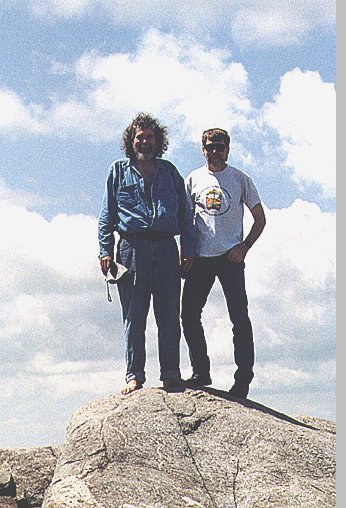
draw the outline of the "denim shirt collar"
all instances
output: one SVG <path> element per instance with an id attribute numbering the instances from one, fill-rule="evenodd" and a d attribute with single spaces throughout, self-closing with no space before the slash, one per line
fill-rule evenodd
<path id="1" fill-rule="evenodd" d="M 162 167 L 164 165 L 164 161 L 163 160 L 159 158 L 155 158 L 154 167 L 154 172 L 153 177 L 155 177 L 157 173 Z M 136 167 L 136 161 L 132 156 L 131 158 L 127 158 L 127 165 L 128 167 L 132 167 L 136 172 L 140 174 L 139 170 Z"/>

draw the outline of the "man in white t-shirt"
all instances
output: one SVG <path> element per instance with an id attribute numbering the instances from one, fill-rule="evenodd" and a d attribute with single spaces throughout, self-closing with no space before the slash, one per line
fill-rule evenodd
<path id="1" fill-rule="evenodd" d="M 193 210 L 198 236 L 197 255 L 191 269 L 187 272 L 182 297 L 182 322 L 184 333 L 188 346 L 193 373 L 191 378 L 185 381 L 187 386 L 194 387 L 211 384 L 210 365 L 201 317 L 202 311 L 216 278 L 220 281 L 226 301 L 230 318 L 233 324 L 234 357 L 237 369 L 234 375 L 234 384 L 228 393 L 241 398 L 247 398 L 249 386 L 253 377 L 254 349 L 252 328 L 248 313 L 248 304 L 245 286 L 244 270 L 245 266 L 244 260 L 249 250 L 262 233 L 266 222 L 264 211 L 257 191 L 250 177 L 243 172 L 227 164 L 230 141 L 228 133 L 222 129 L 215 129 L 206 130 L 202 136 L 202 148 L 207 164 L 191 172 L 185 181 L 188 197 Z M 249 208 L 254 220 L 249 234 L 243 240 L 243 224 L 244 204 Z"/>

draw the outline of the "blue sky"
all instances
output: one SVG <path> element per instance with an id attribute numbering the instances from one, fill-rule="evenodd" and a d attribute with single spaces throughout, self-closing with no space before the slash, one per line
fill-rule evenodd
<path id="1" fill-rule="evenodd" d="M 5 0 L 0 8 L 1 38 L 0 71 L 0 161 L 1 266 L 0 271 L 2 350 L 0 357 L 1 384 L 5 387 L 0 408 L 2 427 L 0 446 L 25 446 L 61 443 L 72 411 L 86 400 L 114 393 L 123 382 L 124 367 L 120 309 L 116 294 L 112 306 L 106 300 L 104 282 L 98 267 L 96 225 L 106 174 L 111 161 L 122 156 L 119 146 L 123 129 L 140 110 L 150 112 L 168 126 L 170 145 L 166 156 L 175 163 L 183 176 L 203 163 L 200 147 L 201 131 L 214 125 L 228 129 L 233 140 L 229 162 L 252 176 L 261 195 L 268 219 L 267 229 L 247 257 L 247 286 L 256 344 L 256 373 L 250 397 L 287 414 L 306 414 L 334 420 L 335 416 L 335 2 L 312 0 L 290 1 L 174 1 L 152 0 L 142 4 L 126 0 Z M 208 339 L 214 386 L 229 389 L 234 371 L 230 325 L 219 285 L 215 285 L 203 317 Z M 152 312 L 148 324 L 148 386 L 159 386 L 155 327 Z M 182 339 L 182 373 L 190 373 L 186 347 Z"/>

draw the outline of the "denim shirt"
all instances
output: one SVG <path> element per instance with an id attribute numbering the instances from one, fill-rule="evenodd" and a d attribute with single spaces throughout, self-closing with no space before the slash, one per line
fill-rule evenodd
<path id="1" fill-rule="evenodd" d="M 161 159 L 156 159 L 151 190 L 151 204 L 148 199 L 144 189 L 144 179 L 131 160 L 127 159 L 116 160 L 111 166 L 106 182 L 105 191 L 99 216 L 98 233 L 100 249 L 100 257 L 107 256 L 114 257 L 114 247 L 115 243 L 114 232 L 139 233 L 149 228 L 156 231 L 170 233 L 174 235 L 181 235 L 181 248 L 183 256 L 195 256 L 197 239 L 193 221 L 193 215 L 187 199 L 184 181 L 176 168 L 171 162 Z"/>

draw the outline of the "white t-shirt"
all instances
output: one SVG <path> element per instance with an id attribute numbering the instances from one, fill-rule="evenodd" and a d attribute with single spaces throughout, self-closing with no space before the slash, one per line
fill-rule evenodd
<path id="1" fill-rule="evenodd" d="M 242 171 L 228 165 L 224 170 L 215 173 L 208 170 L 207 164 L 191 172 L 185 180 L 188 197 L 191 207 L 194 211 L 195 222 L 198 232 L 198 238 L 197 255 L 205 257 L 222 255 L 235 245 L 241 243 L 243 239 L 243 226 L 244 204 L 250 209 L 260 202 L 258 193 L 250 177 Z"/>

